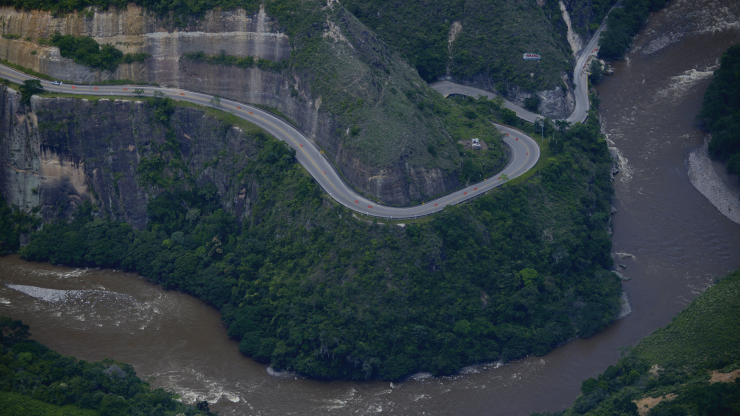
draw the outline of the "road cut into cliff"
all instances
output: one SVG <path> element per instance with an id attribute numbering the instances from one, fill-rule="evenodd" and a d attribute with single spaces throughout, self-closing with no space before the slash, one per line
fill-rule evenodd
<path id="1" fill-rule="evenodd" d="M 221 98 L 217 100 L 213 96 L 180 89 L 148 86 L 108 85 L 81 85 L 53 83 L 49 81 L 41 80 L 45 91 L 59 93 L 102 96 L 163 96 L 182 101 L 208 106 L 212 106 L 232 114 L 258 126 L 296 150 L 296 158 L 327 193 L 337 202 L 354 211 L 367 216 L 390 219 L 413 219 L 433 214 L 443 210 L 446 206 L 455 205 L 481 195 L 525 173 L 534 167 L 540 158 L 540 149 L 535 139 L 512 127 L 496 124 L 496 128 L 503 133 L 504 140 L 509 152 L 509 160 L 503 170 L 492 176 L 484 178 L 479 182 L 419 205 L 402 207 L 382 205 L 360 194 L 347 184 L 330 160 L 314 142 L 290 123 L 262 109 L 234 101 Z M 0 76 L 18 84 L 26 80 L 35 78 L 0 64 Z"/>

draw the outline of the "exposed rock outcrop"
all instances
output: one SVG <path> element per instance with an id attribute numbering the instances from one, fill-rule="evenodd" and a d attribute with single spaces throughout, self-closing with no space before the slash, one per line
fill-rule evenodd
<path id="1" fill-rule="evenodd" d="M 571 47 L 573 55 L 576 56 L 583 46 L 583 41 L 581 37 L 573 30 L 572 22 L 570 18 L 570 15 L 565 5 L 562 0 L 558 3 L 562 12 L 562 17 L 566 24 L 567 28 L 567 36 L 568 42 Z"/>
<path id="2" fill-rule="evenodd" d="M 255 15 L 249 15 L 243 10 L 226 11 L 214 10 L 207 12 L 202 20 L 191 20 L 185 28 L 173 30 L 171 21 L 148 12 L 131 2 L 125 10 L 110 9 L 93 13 L 73 13 L 54 17 L 50 11 L 21 11 L 10 8 L 0 8 L 0 19 L 3 23 L 3 34 L 19 35 L 19 39 L 0 38 L 0 57 L 23 66 L 56 78 L 78 82 L 99 81 L 110 79 L 128 79 L 141 82 L 158 82 L 169 85 L 178 85 L 179 72 L 178 61 L 183 53 L 203 51 L 207 54 L 225 53 L 237 56 L 254 56 L 278 62 L 290 55 L 290 42 L 288 36 L 277 31 L 275 24 L 262 10 Z M 97 71 L 61 57 L 56 47 L 38 45 L 35 40 L 39 38 L 48 38 L 56 32 L 65 35 L 90 36 L 101 44 L 110 43 L 126 53 L 145 52 L 153 56 L 145 63 L 122 64 L 114 73 Z"/>
<path id="3" fill-rule="evenodd" d="M 152 108 L 145 102 L 101 99 L 94 102 L 83 99 L 32 97 L 30 109 L 20 104 L 20 94 L 3 87 L 0 91 L 0 164 L 0 191 L 8 201 L 28 211 L 38 206 L 43 220 L 69 217 L 83 200 L 90 200 L 101 214 L 130 223 L 135 228 L 144 228 L 147 223 L 146 209 L 149 198 L 157 196 L 160 191 L 154 188 L 146 188 L 137 180 L 137 169 L 143 157 L 150 157 L 166 139 L 163 126 L 154 119 Z M 224 208 L 242 221 L 250 219 L 250 208 L 257 197 L 257 184 L 240 184 L 231 172 L 240 172 L 257 152 L 256 142 L 238 128 L 226 128 L 223 122 L 204 115 L 204 111 L 177 106 L 172 116 L 172 124 L 180 146 L 181 160 L 188 161 L 188 173 L 194 177 L 197 186 L 214 185 Z M 225 153 L 239 157 L 221 157 Z"/>
<path id="4" fill-rule="evenodd" d="M 409 125 L 412 135 L 403 138 L 405 132 L 395 131 L 400 136 L 393 145 L 391 161 L 381 163 L 371 160 L 367 149 L 359 150 L 338 133 L 349 128 L 328 111 L 322 111 L 322 97 L 311 82 L 318 75 L 295 70 L 272 72 L 259 69 L 212 65 L 180 59 L 183 54 L 201 51 L 210 55 L 222 53 L 240 57 L 251 56 L 276 61 L 288 58 L 291 52 L 291 42 L 287 35 L 280 32 L 278 24 L 261 10 L 253 15 L 243 10 L 223 11 L 217 9 L 207 12 L 202 19 L 189 21 L 182 27 L 176 28 L 168 18 L 162 18 L 130 3 L 126 9 L 67 14 L 55 17 L 48 11 L 21 11 L 10 8 L 0 8 L 0 20 L 4 25 L 4 33 L 18 35 L 18 39 L 0 38 L 0 57 L 23 66 L 59 79 L 81 82 L 93 82 L 111 79 L 125 79 L 141 82 L 153 82 L 277 108 L 327 151 L 350 184 L 361 192 L 390 204 L 404 205 L 447 192 L 460 186 L 457 174 L 457 152 L 450 151 L 451 158 L 436 158 L 436 166 L 427 166 L 417 157 L 427 149 L 426 139 L 439 144 L 444 136 L 440 129 L 429 123 L 428 131 Z M 54 33 L 91 36 L 101 43 L 111 43 L 126 53 L 145 52 L 152 56 L 143 63 L 121 64 L 115 72 L 97 71 L 60 56 L 57 48 L 39 45 L 35 40 L 48 37 Z M 365 65 L 361 72 L 383 74 L 367 76 L 357 88 L 363 91 L 373 88 L 374 99 L 381 100 L 390 85 L 382 85 L 379 80 L 386 77 L 382 72 L 392 61 L 390 53 L 366 28 L 359 26 L 350 15 L 340 17 L 339 25 L 327 32 L 342 36 L 352 51 L 362 55 L 349 62 L 350 66 Z M 412 85 L 408 74 L 418 77 L 412 69 L 399 63 L 403 70 L 402 83 Z M 391 115 L 399 120 L 408 115 Z M 454 145 L 451 141 L 447 146 L 454 151 Z M 383 138 L 388 133 L 374 134 Z"/>
<path id="5" fill-rule="evenodd" d="M 582 36 L 589 34 L 589 25 L 594 22 L 593 4 L 592 4 L 591 0 L 563 0 L 563 2 L 569 15 L 574 32 L 575 31 Z"/>

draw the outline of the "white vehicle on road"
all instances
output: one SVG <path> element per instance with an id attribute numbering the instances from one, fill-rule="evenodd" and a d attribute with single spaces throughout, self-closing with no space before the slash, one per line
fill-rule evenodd
<path id="1" fill-rule="evenodd" d="M 52 85 L 61 85 L 64 83 L 60 81 L 54 81 L 53 80 Z"/>

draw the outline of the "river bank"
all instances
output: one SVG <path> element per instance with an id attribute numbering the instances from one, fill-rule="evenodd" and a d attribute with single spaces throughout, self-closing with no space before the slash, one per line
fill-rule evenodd
<path id="1" fill-rule="evenodd" d="M 735 223 L 740 224 L 740 181 L 736 176 L 728 174 L 723 163 L 710 159 L 708 151 L 708 140 L 705 140 L 704 144 L 689 153 L 688 158 L 688 173 L 692 184 L 721 213 Z"/>

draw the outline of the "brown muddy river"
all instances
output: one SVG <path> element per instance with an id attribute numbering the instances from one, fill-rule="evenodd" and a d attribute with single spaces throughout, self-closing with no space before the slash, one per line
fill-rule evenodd
<path id="1" fill-rule="evenodd" d="M 712 283 L 714 276 L 722 276 L 740 265 L 740 226 L 720 213 L 691 183 L 700 181 L 701 170 L 689 170 L 690 155 L 699 156 L 705 139 L 693 122 L 721 53 L 740 40 L 740 6 L 734 1 L 676 1 L 654 16 L 643 33 L 638 36 L 628 60 L 614 64 L 616 72 L 598 87 L 605 131 L 622 156 L 621 171 L 615 179 L 614 254 L 616 262 L 628 265 L 623 273 L 632 279 L 624 284 L 634 312 L 593 338 L 571 342 L 542 357 L 533 357 L 502 366 L 494 364 L 468 368 L 456 377 L 434 378 L 419 373 L 404 383 L 372 382 L 322 382 L 303 379 L 289 374 L 270 374 L 266 368 L 239 354 L 236 343 L 229 340 L 218 313 L 195 299 L 179 293 L 165 291 L 132 274 L 108 270 L 84 270 L 24 262 L 13 256 L 0 259 L 0 313 L 18 318 L 31 325 L 33 337 L 61 353 L 88 360 L 110 357 L 133 364 L 141 377 L 156 376 L 155 385 L 174 390 L 187 402 L 205 399 L 224 415 L 258 414 L 263 415 L 426 414 L 527 415 L 534 411 L 555 411 L 572 404 L 584 379 L 597 375 L 619 358 L 619 348 L 633 344 L 667 322 Z M 725 211 L 740 210 L 740 201 L 719 197 Z M 732 195 L 740 186 L 720 171 L 720 179 Z M 78 292 L 40 291 L 36 288 Z M 617 253 L 633 255 L 622 259 Z"/>

